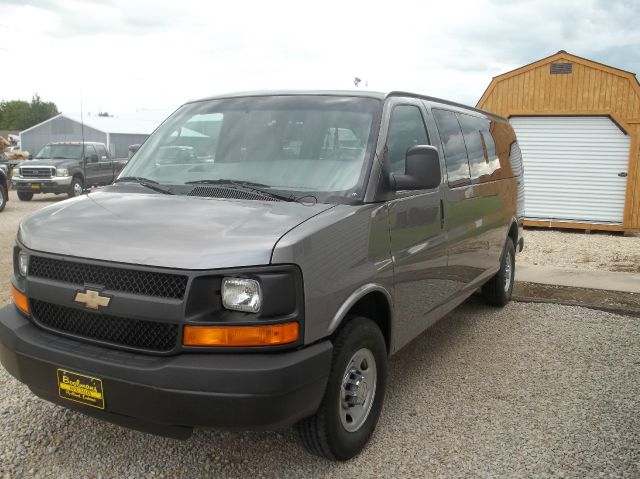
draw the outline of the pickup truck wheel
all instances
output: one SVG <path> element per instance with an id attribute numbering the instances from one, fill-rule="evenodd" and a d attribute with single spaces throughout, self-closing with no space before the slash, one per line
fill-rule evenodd
<path id="1" fill-rule="evenodd" d="M 6 198 L 6 190 L 4 185 L 2 184 L 0 184 L 0 212 L 4 210 L 6 203 L 5 196 Z"/>
<path id="2" fill-rule="evenodd" d="M 34 195 L 33 193 L 29 192 L 23 192 L 19 191 L 17 192 L 18 198 L 22 201 L 31 201 Z"/>
<path id="3" fill-rule="evenodd" d="M 332 366 L 324 397 L 318 410 L 314 415 L 299 422 L 297 427 L 302 443 L 310 453 L 334 460 L 346 460 L 355 456 L 364 448 L 375 428 L 381 411 L 385 392 L 387 369 L 387 353 L 384 338 L 379 327 L 372 321 L 363 317 L 351 317 L 335 338 L 334 343 Z"/>
<path id="4" fill-rule="evenodd" d="M 506 242 L 502 256 L 500 269 L 497 274 L 482 287 L 482 293 L 488 305 L 502 307 L 506 305 L 511 299 L 513 289 L 515 273 L 515 247 L 510 237 Z"/>
<path id="5" fill-rule="evenodd" d="M 68 197 L 71 198 L 76 197 L 82 195 L 83 191 L 83 183 L 81 178 L 75 177 L 72 180 L 68 194 Z"/>

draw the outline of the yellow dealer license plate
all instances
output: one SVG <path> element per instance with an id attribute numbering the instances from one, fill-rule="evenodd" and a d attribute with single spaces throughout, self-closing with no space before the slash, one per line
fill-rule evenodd
<path id="1" fill-rule="evenodd" d="M 39 190 L 40 188 L 40 184 L 36 183 L 32 183 L 31 185 L 31 189 L 35 190 Z"/>
<path id="2" fill-rule="evenodd" d="M 61 398 L 83 404 L 100 409 L 105 409 L 104 394 L 102 380 L 100 379 L 69 371 L 57 369 L 58 391 Z"/>

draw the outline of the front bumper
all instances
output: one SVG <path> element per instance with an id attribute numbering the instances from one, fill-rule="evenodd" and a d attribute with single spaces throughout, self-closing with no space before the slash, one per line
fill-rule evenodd
<path id="1" fill-rule="evenodd" d="M 218 427 L 238 429 L 275 429 L 288 426 L 316 411 L 324 394 L 331 363 L 332 343 L 326 341 L 290 352 L 256 353 L 187 353 L 162 357 L 119 351 L 64 338 L 41 330 L 17 312 L 14 305 L 0 309 L 0 361 L 7 371 L 30 388 L 36 395 L 55 403 L 118 424 L 147 432 L 178 438 L 187 438 L 194 427 Z M 63 399 L 58 396 L 57 371 L 58 367 L 102 379 L 106 407 L 104 411 Z"/>
<path id="2" fill-rule="evenodd" d="M 11 181 L 17 191 L 26 191 L 34 193 L 65 193 L 69 191 L 72 179 L 71 177 L 30 178 L 14 177 Z"/>

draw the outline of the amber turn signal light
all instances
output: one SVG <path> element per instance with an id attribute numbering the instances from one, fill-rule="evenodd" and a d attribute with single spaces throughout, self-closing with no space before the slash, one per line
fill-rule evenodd
<path id="1" fill-rule="evenodd" d="M 20 310 L 26 314 L 30 313 L 28 300 L 26 296 L 16 288 L 12 284 L 12 294 L 14 303 Z"/>
<path id="2" fill-rule="evenodd" d="M 229 347 L 264 346 L 282 345 L 295 342 L 299 336 L 299 324 L 295 322 L 271 325 L 237 326 L 184 326 L 183 345 L 188 346 Z"/>

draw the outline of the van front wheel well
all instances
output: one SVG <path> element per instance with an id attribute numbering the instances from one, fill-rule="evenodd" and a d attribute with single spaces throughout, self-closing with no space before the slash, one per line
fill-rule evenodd
<path id="1" fill-rule="evenodd" d="M 391 310 L 389 302 L 386 296 L 381 292 L 377 291 L 373 291 L 360 298 L 348 311 L 338 329 L 334 335 L 347 324 L 350 318 L 359 317 L 365 317 L 371 320 L 378 325 L 383 335 L 388 353 L 391 351 Z"/>

